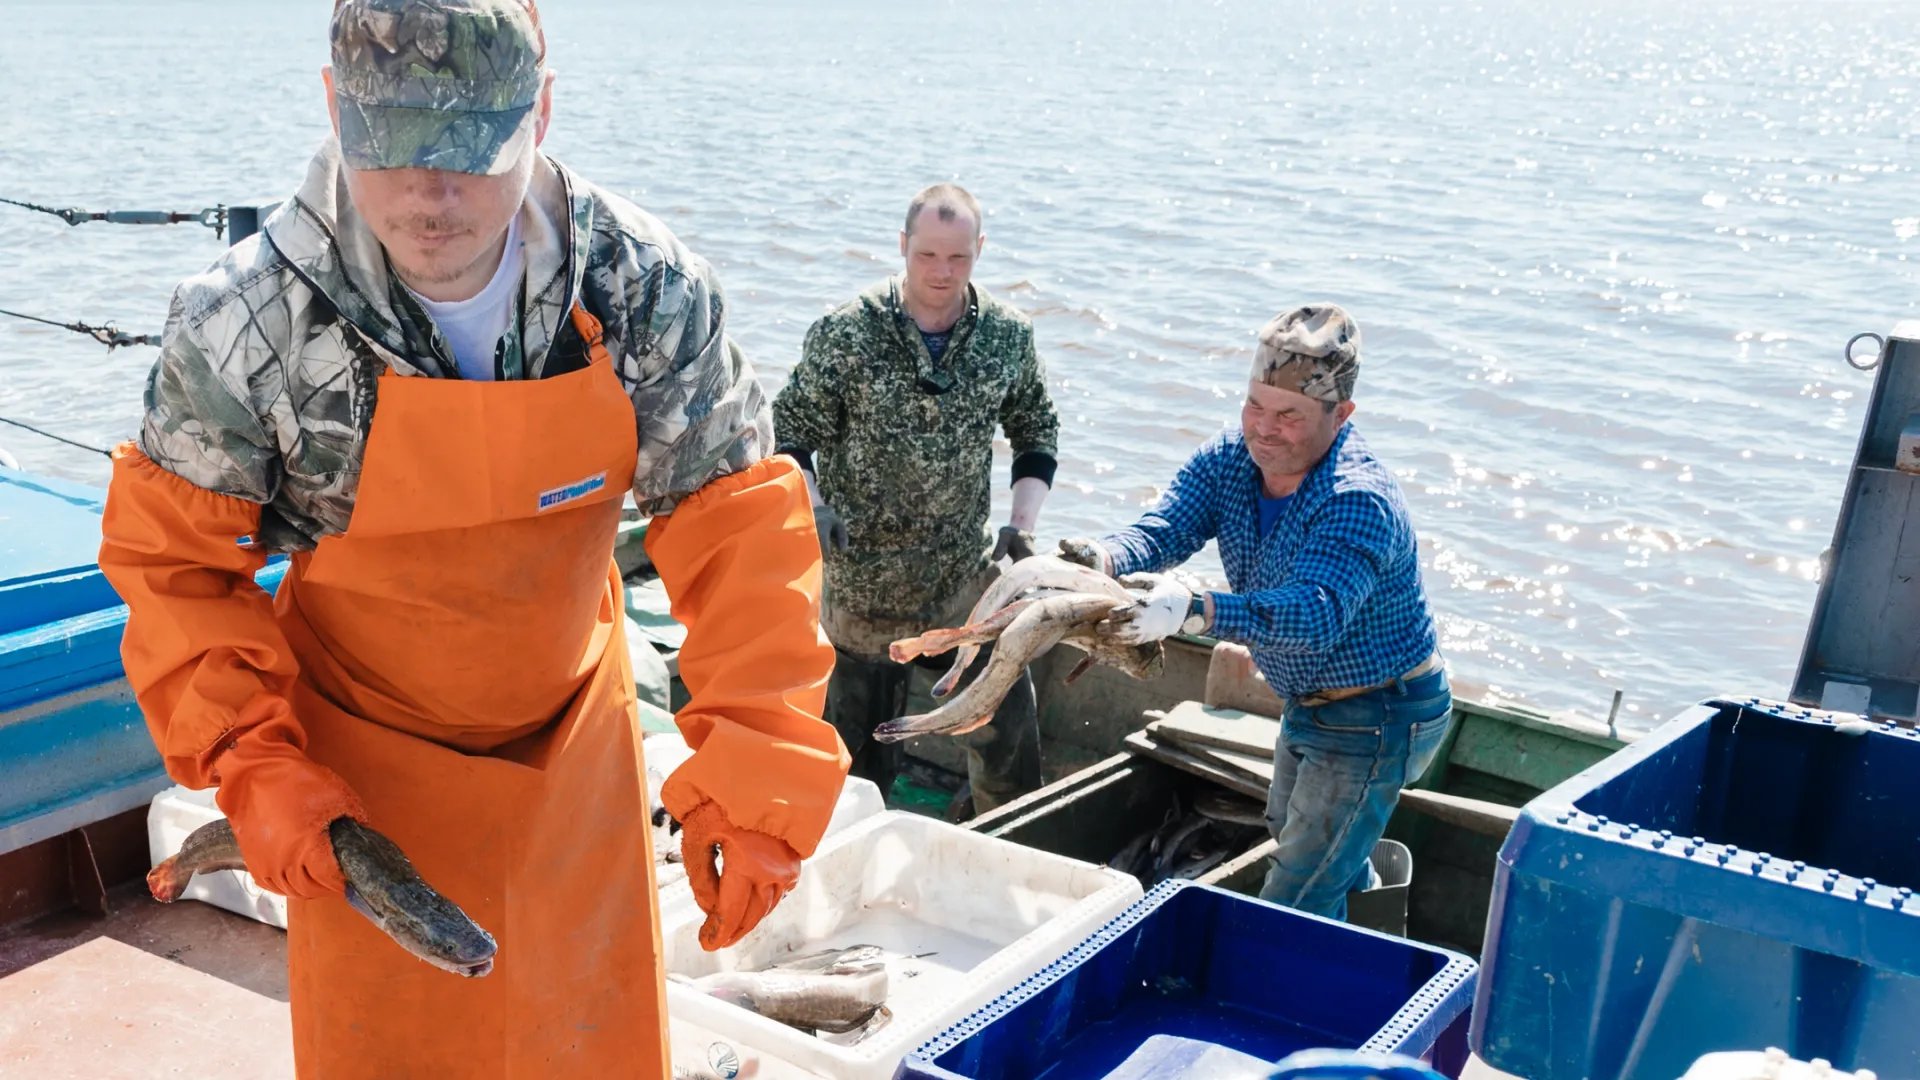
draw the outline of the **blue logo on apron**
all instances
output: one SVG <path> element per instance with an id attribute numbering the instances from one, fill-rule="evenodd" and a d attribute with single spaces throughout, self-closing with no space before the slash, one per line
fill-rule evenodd
<path id="1" fill-rule="evenodd" d="M 571 501 L 576 500 L 605 488 L 607 473 L 603 472 L 571 484 L 551 489 L 538 494 L 538 512 L 543 512 Z"/>

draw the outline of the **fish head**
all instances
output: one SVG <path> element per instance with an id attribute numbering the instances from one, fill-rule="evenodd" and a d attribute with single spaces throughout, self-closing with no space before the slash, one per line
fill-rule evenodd
<path id="1" fill-rule="evenodd" d="M 442 970 L 468 978 L 483 977 L 491 972 L 497 945 L 492 936 L 475 924 L 452 904 L 441 901 L 451 912 L 410 910 L 408 905 L 394 902 L 390 894 L 362 891 L 349 884 L 345 892 L 348 903 L 414 956 Z"/>
<path id="2" fill-rule="evenodd" d="M 497 946 L 493 937 L 471 919 L 458 905 L 432 888 L 420 877 L 399 847 L 383 835 L 345 816 L 331 823 L 329 830 L 335 854 L 347 883 L 346 901 L 405 949 L 428 964 L 464 977 L 482 977 L 491 971 Z"/>

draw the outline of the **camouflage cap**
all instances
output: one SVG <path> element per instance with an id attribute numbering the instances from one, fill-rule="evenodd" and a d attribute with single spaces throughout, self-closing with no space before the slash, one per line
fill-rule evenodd
<path id="1" fill-rule="evenodd" d="M 1250 380 L 1331 403 L 1351 400 L 1357 376 L 1362 338 L 1359 327 L 1341 307 L 1327 303 L 1313 303 L 1279 314 L 1261 328 Z"/>
<path id="2" fill-rule="evenodd" d="M 536 107 L 544 77 L 544 38 L 533 0 L 339 0 L 331 27 L 333 86 L 343 158 L 348 166 L 365 170 L 415 167 L 484 175 L 503 173 L 515 164 L 533 137 Z"/>

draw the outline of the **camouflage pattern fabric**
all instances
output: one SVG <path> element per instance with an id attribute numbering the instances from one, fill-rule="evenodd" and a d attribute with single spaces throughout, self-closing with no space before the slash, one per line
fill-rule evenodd
<path id="1" fill-rule="evenodd" d="M 175 291 L 161 355 L 150 376 L 139 446 L 157 465 L 200 487 L 263 504 L 260 544 L 268 551 L 305 550 L 348 527 L 382 370 L 413 377 L 456 378 L 458 372 L 444 338 L 387 268 L 384 252 L 348 200 L 337 145 L 330 141 L 316 156 L 299 194 L 273 215 L 262 232 L 231 248 L 212 268 L 182 283 Z M 541 157 L 519 220 L 528 261 L 518 339 L 525 378 L 542 378 L 584 364 L 584 346 L 569 317 L 576 299 L 601 321 L 615 371 L 632 400 L 640 433 L 633 492 L 644 511 L 660 515 L 712 479 L 744 469 L 772 452 L 771 423 L 766 400 L 751 367 L 725 333 L 723 297 L 710 268 L 651 216 Z"/>
<path id="2" fill-rule="evenodd" d="M 1331 303 L 1313 303 L 1279 314 L 1261 328 L 1250 380 L 1324 401 L 1337 403 L 1351 399 L 1357 379 L 1361 342 L 1360 328 L 1342 308 Z"/>
<path id="3" fill-rule="evenodd" d="M 336 8 L 331 27 L 334 94 L 345 161 L 357 170 L 417 167 L 477 174 L 503 173 L 518 161 L 533 133 L 535 107 L 544 78 L 544 40 L 535 9 L 520 0 L 347 0 Z"/>
<path id="4" fill-rule="evenodd" d="M 1056 451 L 1058 422 L 1027 317 L 975 287 L 939 365 L 934 363 L 902 303 L 898 279 L 887 279 L 818 320 L 806 334 L 802 357 L 772 407 L 778 446 L 813 450 L 821 495 L 846 520 L 850 548 L 827 553 L 824 623 L 830 635 L 843 616 L 929 629 L 952 598 L 988 567 L 992 448 L 996 427 L 1004 430 L 1014 453 Z M 937 394 L 924 387 L 941 384 L 951 387 Z"/>

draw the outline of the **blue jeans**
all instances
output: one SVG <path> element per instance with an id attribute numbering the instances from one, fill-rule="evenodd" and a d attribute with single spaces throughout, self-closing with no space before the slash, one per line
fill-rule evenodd
<path id="1" fill-rule="evenodd" d="M 1327 705 L 1309 708 L 1289 699 L 1274 753 L 1274 774 L 1265 815 L 1278 847 L 1260 894 L 1261 898 L 1314 914 L 1345 920 L 1348 892 L 1368 887 L 1372 876 L 1370 854 L 1383 833 L 1403 786 L 1421 776 L 1438 753 L 1452 719 L 1452 697 L 1444 668 L 1415 679 Z"/>

